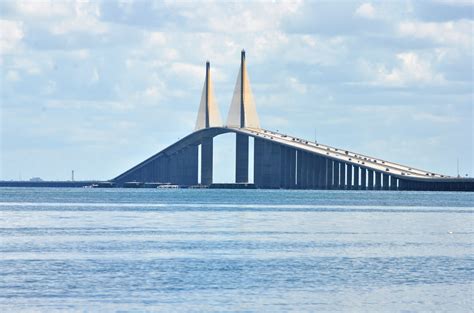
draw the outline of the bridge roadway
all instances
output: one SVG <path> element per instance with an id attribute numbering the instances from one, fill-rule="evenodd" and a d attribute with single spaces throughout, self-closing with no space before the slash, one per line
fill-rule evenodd
<path id="1" fill-rule="evenodd" d="M 432 178 L 436 177 L 441 178 L 450 178 L 448 176 L 417 169 L 399 164 L 349 151 L 318 143 L 309 141 L 295 137 L 263 129 L 240 128 L 232 128 L 237 132 L 243 132 L 251 136 L 255 137 L 257 136 L 277 142 L 299 149 L 315 153 L 325 157 L 330 157 L 345 163 L 350 163 L 359 166 L 364 166 L 368 168 L 382 172 L 388 172 L 395 175 L 419 177 L 424 178 Z"/>
<path id="2" fill-rule="evenodd" d="M 170 183 L 184 185 L 198 185 L 199 160 L 198 147 L 201 146 L 201 184 L 208 185 L 212 183 L 213 169 L 213 138 L 223 133 L 235 133 L 237 138 L 236 145 L 236 182 L 248 182 L 248 137 L 254 137 L 254 183 L 257 188 L 320 189 L 427 190 L 474 191 L 474 179 L 456 178 L 430 172 L 322 144 L 263 129 L 228 127 L 209 127 L 194 132 L 111 180 L 120 187 L 129 182 L 160 183 Z"/>

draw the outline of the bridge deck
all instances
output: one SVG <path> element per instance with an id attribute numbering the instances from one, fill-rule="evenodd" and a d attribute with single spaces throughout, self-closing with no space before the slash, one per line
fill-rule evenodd
<path id="1" fill-rule="evenodd" d="M 278 142 L 296 148 L 319 154 L 326 157 L 330 157 L 340 161 L 353 164 L 382 172 L 386 172 L 395 175 L 410 177 L 425 178 L 452 178 L 449 176 L 430 172 L 388 161 L 372 157 L 342 149 L 314 142 L 309 141 L 295 137 L 263 129 L 243 128 L 235 128 L 235 132 L 242 132 L 255 137 L 259 137 Z"/>
<path id="2" fill-rule="evenodd" d="M 154 176 L 157 170 L 158 163 L 166 168 L 174 166 L 175 170 L 181 171 L 179 175 L 192 173 L 197 175 L 198 168 L 197 163 L 197 146 L 209 141 L 212 146 L 212 138 L 225 133 L 235 133 L 265 140 L 294 149 L 307 152 L 345 164 L 353 165 L 358 177 L 359 168 L 375 172 L 377 178 L 379 173 L 386 175 L 384 179 L 400 179 L 404 181 L 438 183 L 468 184 L 474 186 L 474 179 L 462 179 L 434 173 L 380 159 L 338 148 L 263 129 L 230 127 L 211 127 L 198 130 L 190 134 L 111 180 L 117 182 L 123 182 L 137 180 L 167 181 L 174 182 L 173 177 L 158 178 Z M 210 163 L 205 166 L 210 175 L 205 182 L 212 183 L 212 158 L 212 154 L 205 157 Z M 180 156 L 184 156 L 187 161 L 196 163 L 196 170 L 186 167 L 190 164 L 176 163 Z M 189 156 L 184 151 L 191 148 L 195 153 Z M 446 185 L 446 190 L 463 189 Z M 363 174 L 361 183 L 366 184 L 365 180 L 366 176 Z M 345 179 L 341 168 L 341 177 L 336 179 Z M 367 176 L 372 177 L 370 171 Z M 369 179 L 368 184 L 373 184 Z M 380 181 L 375 184 L 380 186 Z M 171 170 L 162 169 L 167 172 Z M 166 160 L 161 162 L 156 160 Z M 201 171 L 203 166 L 201 162 Z M 197 180 L 197 176 L 193 180 Z"/>

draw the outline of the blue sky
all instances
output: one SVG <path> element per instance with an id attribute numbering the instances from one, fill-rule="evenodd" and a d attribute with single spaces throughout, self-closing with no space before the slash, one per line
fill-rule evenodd
<path id="1" fill-rule="evenodd" d="M 86 1 L 4 1 L 0 2 L 1 179 L 27 179 L 34 176 L 55 180 L 69 179 L 71 170 L 75 170 L 77 179 L 110 179 L 194 130 L 205 70 L 205 60 L 211 60 L 216 97 L 225 122 L 238 70 L 241 48 L 246 49 L 248 70 L 262 127 L 309 139 L 317 138 L 319 142 L 449 175 L 455 175 L 458 157 L 462 174 L 474 175 L 473 118 L 473 50 L 474 8 L 471 1 L 287 1 L 262 2 Z M 216 138 L 215 181 L 232 181 L 233 169 L 231 135 Z"/>

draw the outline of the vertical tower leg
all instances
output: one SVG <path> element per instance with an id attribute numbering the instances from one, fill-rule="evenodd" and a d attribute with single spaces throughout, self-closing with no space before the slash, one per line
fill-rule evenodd
<path id="1" fill-rule="evenodd" d="M 236 183 L 248 183 L 249 154 L 249 136 L 241 134 L 236 134 L 236 166 L 235 179 Z"/>
<path id="2" fill-rule="evenodd" d="M 202 142 L 201 153 L 201 184 L 208 185 L 212 184 L 213 172 L 213 137 L 209 138 L 204 138 Z"/>

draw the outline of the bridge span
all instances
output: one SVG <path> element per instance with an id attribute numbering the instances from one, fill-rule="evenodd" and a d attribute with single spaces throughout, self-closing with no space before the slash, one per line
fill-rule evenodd
<path id="1" fill-rule="evenodd" d="M 457 178 L 422 170 L 381 159 L 263 129 L 260 126 L 245 64 L 245 52 L 242 51 L 240 68 L 226 126 L 222 125 L 217 104 L 213 92 L 209 61 L 206 65 L 206 76 L 195 131 L 187 136 L 111 180 L 119 187 L 131 182 L 150 183 L 168 183 L 188 186 L 212 184 L 213 170 L 213 138 L 224 133 L 236 133 L 235 183 L 249 183 L 249 137 L 254 139 L 253 181 L 256 188 L 378 190 L 419 190 L 442 191 L 474 191 L 474 178 Z"/>

